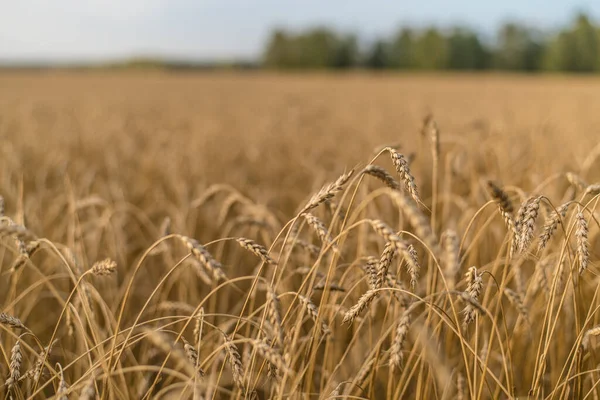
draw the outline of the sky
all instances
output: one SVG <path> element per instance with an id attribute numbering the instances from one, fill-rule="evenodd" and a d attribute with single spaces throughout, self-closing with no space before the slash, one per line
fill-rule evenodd
<path id="1" fill-rule="evenodd" d="M 272 29 L 276 27 L 285 27 L 296 30 L 319 25 L 326 25 L 341 31 L 355 32 L 367 40 L 392 33 L 401 26 L 412 25 L 421 26 L 431 24 L 446 27 L 458 24 L 470 26 L 485 35 L 491 35 L 502 22 L 515 19 L 542 29 L 551 29 L 567 24 L 578 11 L 585 11 L 597 20 L 600 15 L 600 0 L 505 0 L 499 1 L 477 0 L 300 0 L 15 0 L 0 0 L 0 61 L 34 61 L 57 62 L 82 61 L 104 61 L 136 56 L 145 56 L 197 60 L 258 59 Z"/>

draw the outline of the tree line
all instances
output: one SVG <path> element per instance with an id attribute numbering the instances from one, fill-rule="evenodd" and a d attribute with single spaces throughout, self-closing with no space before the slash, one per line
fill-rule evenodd
<path id="1" fill-rule="evenodd" d="M 464 27 L 456 27 L 444 30 L 433 27 L 418 29 L 404 27 L 391 37 L 378 39 L 366 46 L 360 44 L 356 35 L 339 33 L 327 28 L 315 28 L 297 34 L 277 28 L 271 35 L 264 50 L 263 67 L 282 69 L 341 69 L 358 68 L 412 70 L 462 70 L 551 71 L 586 72 L 600 71 L 600 29 L 586 14 L 579 14 L 569 25 L 555 32 L 543 32 L 516 22 L 507 23 L 501 26 L 493 40 L 485 40 L 474 30 Z"/>

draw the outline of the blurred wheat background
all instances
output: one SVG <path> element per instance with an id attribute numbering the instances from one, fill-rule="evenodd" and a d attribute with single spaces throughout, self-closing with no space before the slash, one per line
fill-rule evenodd
<path id="1" fill-rule="evenodd" d="M 598 232 L 600 80 L 593 77 L 482 75 L 293 74 L 222 72 L 183 75 L 158 72 L 5 72 L 0 77 L 0 160 L 2 295 L 0 374 L 6 380 L 0 389 L 7 398 L 372 398 L 596 398 L 600 393 L 596 337 L 600 332 L 598 285 Z"/>

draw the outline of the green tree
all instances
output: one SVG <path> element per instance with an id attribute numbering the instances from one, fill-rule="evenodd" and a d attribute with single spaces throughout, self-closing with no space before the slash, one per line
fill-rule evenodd
<path id="1" fill-rule="evenodd" d="M 448 55 L 447 66 L 449 69 L 462 70 L 478 70 L 486 68 L 488 64 L 488 52 L 481 43 L 475 33 L 463 28 L 454 28 L 448 38 L 447 43 Z"/>
<path id="2" fill-rule="evenodd" d="M 365 64 L 368 68 L 375 69 L 382 69 L 388 67 L 388 62 L 387 47 L 386 43 L 382 40 L 378 40 L 374 42 L 367 55 L 365 60 Z"/>
<path id="3" fill-rule="evenodd" d="M 543 53 L 543 48 L 542 41 L 536 37 L 535 32 L 528 28 L 512 22 L 503 25 L 499 30 L 493 63 L 495 68 L 504 70 L 521 71 L 533 71 L 538 70 L 542 67 Z"/>
<path id="4" fill-rule="evenodd" d="M 415 66 L 420 69 L 429 70 L 438 70 L 445 69 L 448 64 L 448 52 L 446 39 L 436 28 L 429 28 L 417 38 L 414 53 Z"/>
<path id="5" fill-rule="evenodd" d="M 402 28 L 391 41 L 389 53 L 389 60 L 390 66 L 394 68 L 407 69 L 414 68 L 415 64 L 414 56 L 415 46 L 415 33 L 409 28 Z"/>

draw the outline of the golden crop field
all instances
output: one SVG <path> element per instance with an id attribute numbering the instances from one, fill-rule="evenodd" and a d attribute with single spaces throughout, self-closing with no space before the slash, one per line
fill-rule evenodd
<path id="1" fill-rule="evenodd" d="M 0 379 L 3 398 L 202 399 L 510 399 L 593 399 L 600 395 L 600 307 L 598 269 L 600 218 L 600 79 L 588 77 L 473 75 L 418 75 L 217 73 L 105 72 L 7 72 L 0 75 L 0 294 Z"/>

